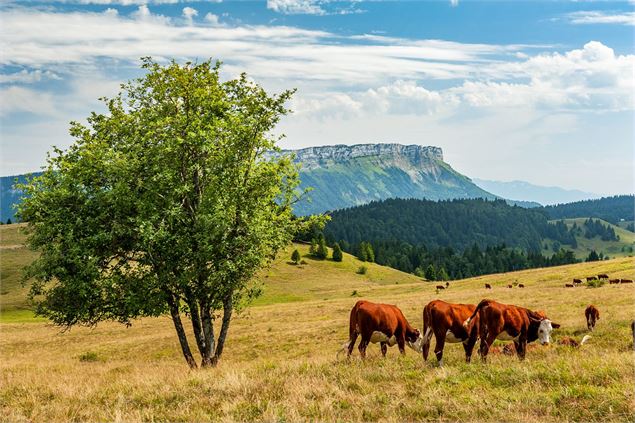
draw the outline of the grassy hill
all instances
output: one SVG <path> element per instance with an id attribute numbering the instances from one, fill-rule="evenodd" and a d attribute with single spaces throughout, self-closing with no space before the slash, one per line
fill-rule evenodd
<path id="1" fill-rule="evenodd" d="M 611 277 L 634 277 L 634 260 L 627 258 L 486 276 L 451 282 L 450 289 L 435 294 L 434 284 L 391 269 L 369 264 L 366 276 L 355 273 L 361 263 L 346 254 L 342 263 L 304 259 L 307 263 L 298 267 L 287 263 L 292 247 L 261 276 L 265 292 L 252 307 L 235 316 L 221 364 L 216 370 L 189 371 L 183 361 L 171 321 L 167 318 L 141 319 L 128 328 L 114 323 L 99 324 L 96 328 L 77 328 L 65 332 L 28 316 L 17 268 L 32 259 L 21 246 L 17 225 L 0 228 L 2 260 L 0 265 L 2 281 L 0 335 L 0 412 L 4 421 L 149 421 L 266 420 L 371 421 L 455 420 L 522 421 L 629 421 L 635 413 L 635 370 L 629 326 L 635 305 L 635 285 L 608 285 L 598 288 L 563 288 L 564 283 L 578 277 L 607 272 Z M 578 350 L 556 344 L 532 347 L 523 363 L 512 357 L 496 355 L 484 366 L 477 358 L 470 366 L 462 362 L 463 350 L 459 345 L 445 345 L 445 368 L 438 368 L 434 361 L 426 363 L 410 349 L 404 358 L 392 347 L 386 359 L 380 358 L 379 347 L 371 344 L 367 361 L 360 361 L 356 350 L 351 362 L 336 359 L 335 353 L 347 338 L 349 310 L 359 297 L 350 295 L 355 290 L 360 298 L 397 304 L 414 326 L 421 327 L 421 309 L 431 299 L 474 303 L 485 297 L 543 310 L 563 327 L 554 332 L 554 340 L 570 335 L 579 340 L 586 332 L 583 311 L 592 302 L 603 313 L 590 342 Z M 504 287 L 511 282 L 525 283 L 526 289 Z M 483 289 L 484 282 L 494 285 L 491 291 Z"/>
<path id="2" fill-rule="evenodd" d="M 617 225 L 599 219 L 604 224 L 613 228 L 617 236 L 619 236 L 619 241 L 604 241 L 597 237 L 588 239 L 583 236 L 576 236 L 576 240 L 578 245 L 576 249 L 573 249 L 577 258 L 581 259 L 585 259 L 593 249 L 598 253 L 603 252 L 605 256 L 613 257 L 622 257 L 633 256 L 633 249 L 635 249 L 635 233 L 629 231 Z M 584 222 L 588 218 L 572 218 L 563 220 L 569 229 L 575 222 L 579 227 L 583 227 Z M 543 245 L 546 244 L 548 248 L 543 250 L 544 255 L 552 251 L 553 240 L 544 240 Z M 572 249 L 568 245 L 564 248 Z"/>

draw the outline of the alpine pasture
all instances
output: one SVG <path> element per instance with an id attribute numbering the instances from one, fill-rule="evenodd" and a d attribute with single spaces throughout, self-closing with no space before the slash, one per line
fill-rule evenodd
<path id="1" fill-rule="evenodd" d="M 235 318 L 219 368 L 190 371 L 184 361 L 169 317 L 140 319 L 127 328 L 114 322 L 62 332 L 28 311 L 27 288 L 20 285 L 20 268 L 35 256 L 24 248 L 18 225 L 0 226 L 1 243 L 0 338 L 0 405 L 2 421 L 175 421 L 238 420 L 399 421 L 432 420 L 469 421 L 632 421 L 635 414 L 635 363 L 629 322 L 635 317 L 635 284 L 564 288 L 574 278 L 606 273 L 612 278 L 634 278 L 635 268 L 632 257 L 451 281 L 449 289 L 435 293 L 435 285 L 414 276 L 371 263 L 365 275 L 355 273 L 362 263 L 346 253 L 342 263 L 309 259 L 307 245 L 291 246 L 260 278 L 264 294 Z M 563 328 L 554 331 L 551 346 L 531 345 L 524 363 L 514 357 L 490 354 L 488 364 L 482 364 L 475 353 L 472 364 L 465 364 L 462 346 L 446 343 L 443 368 L 439 368 L 434 358 L 424 363 L 420 355 L 407 348 L 405 358 L 393 347 L 382 360 L 378 345 L 369 345 L 367 361 L 361 361 L 356 348 L 352 360 L 336 359 L 336 352 L 348 338 L 349 310 L 360 298 L 399 305 L 412 325 L 421 329 L 422 308 L 436 297 L 451 302 L 476 303 L 484 297 L 543 311 Z M 569 336 L 579 341 L 587 332 L 583 309 L 593 302 L 602 314 L 589 342 L 577 349 L 557 344 L 558 339 Z M 292 265 L 288 257 L 298 247 L 306 264 Z M 506 287 L 522 282 L 524 289 Z M 484 283 L 492 285 L 492 290 L 484 290 Z"/>

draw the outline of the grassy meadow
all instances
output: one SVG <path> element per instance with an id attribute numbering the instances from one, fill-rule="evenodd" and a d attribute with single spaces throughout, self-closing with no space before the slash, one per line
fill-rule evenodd
<path id="1" fill-rule="evenodd" d="M 454 421 L 633 421 L 635 417 L 635 362 L 629 326 L 635 315 L 635 285 L 607 285 L 597 288 L 563 288 L 572 278 L 607 272 L 612 278 L 634 278 L 634 259 L 627 257 L 605 261 L 492 275 L 451 282 L 450 289 L 436 293 L 434 285 L 412 275 L 369 263 L 366 275 L 355 273 L 362 263 L 346 253 L 342 263 L 307 258 L 308 246 L 290 247 L 261 277 L 264 292 L 249 309 L 234 317 L 222 361 L 217 369 L 189 371 L 183 359 L 170 318 L 143 318 L 128 328 L 114 323 L 103 323 L 94 328 L 77 328 L 64 332 L 31 314 L 25 299 L 27 288 L 20 286 L 19 268 L 34 257 L 23 247 L 18 225 L 1 226 L 0 367 L 0 414 L 2 421 L 153 421 L 252 420 L 385 421 L 445 420 Z M 524 362 L 505 355 L 491 355 L 484 366 L 475 354 L 473 364 L 464 364 L 462 346 L 446 343 L 443 368 L 437 367 L 435 359 L 424 363 L 420 355 L 409 349 L 402 358 L 394 346 L 383 360 L 377 344 L 368 347 L 369 359 L 361 362 L 357 350 L 349 362 L 335 354 L 348 337 L 348 314 L 358 298 L 397 304 L 414 326 L 421 328 L 421 310 L 426 303 L 437 298 L 452 302 L 473 302 L 486 298 L 543 310 L 563 328 L 554 331 L 552 346 L 531 346 Z M 592 302 L 600 309 L 601 317 L 589 343 L 578 349 L 557 345 L 557 340 L 567 335 L 579 340 L 587 333 L 583 309 Z M 307 264 L 296 266 L 288 263 L 291 251 L 298 247 Z M 505 288 L 512 282 L 524 283 L 527 288 Z M 493 285 L 492 291 L 483 289 L 484 282 Z"/>

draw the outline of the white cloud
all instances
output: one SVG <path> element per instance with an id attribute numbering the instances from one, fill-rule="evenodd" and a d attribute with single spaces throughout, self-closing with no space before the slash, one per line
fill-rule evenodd
<path id="1" fill-rule="evenodd" d="M 635 12 L 626 12 L 614 14 L 597 11 L 576 11 L 578 12 L 573 12 L 567 15 L 569 22 L 573 24 L 608 24 L 631 25 L 635 25 Z"/>
<path id="2" fill-rule="evenodd" d="M 207 13 L 204 18 L 204 20 L 213 26 L 217 26 L 220 25 L 219 17 L 216 15 L 211 13 Z"/>
<path id="3" fill-rule="evenodd" d="M 450 4 L 453 8 L 454 7 L 458 6 L 459 2 L 459 0 L 450 0 Z"/>
<path id="4" fill-rule="evenodd" d="M 322 15 L 327 13 L 319 6 L 320 0 L 267 0 L 267 8 L 279 13 L 286 14 L 303 14 Z"/>
<path id="5" fill-rule="evenodd" d="M 31 70 L 23 69 L 18 72 L 9 73 L 5 74 L 0 74 L 0 83 L 18 83 L 27 84 L 32 83 L 39 82 L 43 80 L 57 80 L 61 78 L 55 73 L 50 71 L 43 71 L 39 69 Z"/>
<path id="6" fill-rule="evenodd" d="M 52 94 L 35 90 L 34 89 L 17 86 L 10 86 L 0 89 L 0 98 L 3 98 L 0 102 L 0 116 L 5 116 L 14 113 L 25 112 L 37 115 L 54 116 L 58 115 L 58 110 Z"/>
<path id="7" fill-rule="evenodd" d="M 182 14 L 185 20 L 190 24 L 192 24 L 193 18 L 197 16 L 198 16 L 198 11 L 195 9 L 190 7 L 186 7 L 182 9 Z"/>

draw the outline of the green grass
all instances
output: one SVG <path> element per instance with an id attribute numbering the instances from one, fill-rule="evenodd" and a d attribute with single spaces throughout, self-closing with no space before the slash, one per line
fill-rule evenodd
<path id="1" fill-rule="evenodd" d="M 449 289 L 436 293 L 434 285 L 414 276 L 369 263 L 367 275 L 355 274 L 361 263 L 347 254 L 342 262 L 311 260 L 304 245 L 289 248 L 261 277 L 265 294 L 251 307 L 234 316 L 223 358 L 217 370 L 189 371 L 182 358 L 171 320 L 167 317 L 139 319 L 131 327 L 105 322 L 94 328 L 74 328 L 68 332 L 32 318 L 23 297 L 9 290 L 14 309 L 0 311 L 0 413 L 3 421 L 369 421 L 411 421 L 432 420 L 455 421 L 632 421 L 635 414 L 635 367 L 629 325 L 635 309 L 635 285 L 607 285 L 596 288 L 563 288 L 572 278 L 607 272 L 612 278 L 634 278 L 635 266 L 631 258 L 530 270 L 452 281 Z M 368 359 L 361 362 L 356 351 L 351 361 L 336 358 L 336 352 L 348 336 L 348 312 L 359 298 L 399 305 L 413 326 L 421 328 L 421 310 L 426 303 L 437 298 L 452 302 L 474 303 L 485 297 L 545 311 L 550 318 L 563 326 L 552 334 L 555 341 L 566 335 L 579 340 L 587 333 L 583 309 L 592 302 L 600 309 L 601 317 L 589 343 L 576 350 L 555 343 L 547 347 L 532 344 L 525 361 L 502 355 L 491 355 L 488 363 L 464 364 L 460 345 L 445 345 L 444 368 L 437 367 L 435 360 L 425 362 L 411 350 L 402 358 L 394 347 L 383 360 L 377 345 L 370 345 Z M 2 261 L 2 275 L 20 273 L 9 267 L 28 263 L 28 256 L 16 256 L 12 262 Z M 298 267 L 287 263 L 294 248 L 299 248 L 307 264 Z M 527 288 L 505 288 L 512 282 L 522 282 Z M 484 283 L 492 284 L 493 290 L 484 290 Z"/>
<path id="2" fill-rule="evenodd" d="M 578 247 L 573 250 L 577 258 L 581 259 L 585 259 L 593 249 L 598 253 L 603 252 L 605 256 L 608 256 L 612 258 L 621 257 L 633 256 L 633 252 L 629 251 L 629 247 L 635 248 L 635 233 L 628 231 L 621 227 L 609 223 L 600 219 L 596 219 L 602 221 L 602 223 L 613 228 L 620 239 L 617 241 L 604 241 L 597 237 L 590 239 L 585 238 L 584 235 L 576 236 Z M 579 227 L 582 227 L 586 218 L 574 218 L 570 219 L 562 219 L 570 229 L 575 221 Z M 543 254 L 553 254 L 553 240 L 543 240 Z M 562 245 L 562 248 L 571 249 L 569 245 Z M 547 244 L 548 248 L 544 250 L 544 244 Z"/>

